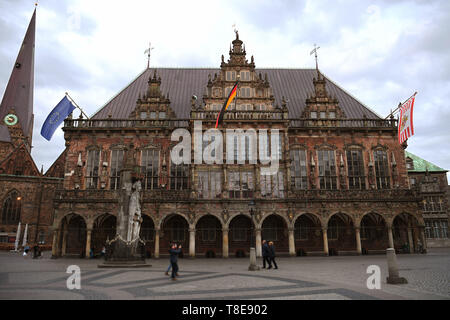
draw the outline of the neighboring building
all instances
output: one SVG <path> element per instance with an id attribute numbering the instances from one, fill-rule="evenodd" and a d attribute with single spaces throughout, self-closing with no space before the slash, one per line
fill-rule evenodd
<path id="1" fill-rule="evenodd" d="M 416 192 L 409 188 L 404 149 L 397 141 L 397 121 L 382 119 L 315 69 L 256 69 L 253 55 L 249 63 L 242 42 L 236 33 L 227 62 L 222 55 L 220 69 L 172 68 L 147 69 L 90 119 L 66 119 L 64 128 L 66 143 L 64 188 L 57 191 L 54 201 L 53 255 L 60 256 L 100 251 L 106 239 L 115 237 L 118 190 L 121 186 L 120 174 L 125 158 L 139 167 L 134 176 L 143 178 L 142 230 L 140 235 L 147 243 L 147 250 L 155 257 L 166 254 L 170 240 L 180 242 L 190 256 L 237 256 L 248 253 L 252 241 L 256 241 L 257 253 L 261 254 L 261 239 L 274 240 L 279 254 L 294 255 L 360 254 L 383 252 L 389 246 L 402 250 L 408 246 L 412 252 L 420 241 L 425 244 L 424 224 Z M 174 164 L 169 154 L 179 141 L 171 141 L 172 131 L 181 128 L 192 135 L 192 144 L 206 148 L 209 142 L 197 139 L 195 133 L 196 121 L 202 121 L 201 133 L 215 126 L 217 115 L 238 77 L 240 81 L 238 99 L 227 111 L 219 132 L 224 135 L 224 148 L 211 153 L 236 150 L 240 140 L 247 156 L 252 154 L 252 140 L 259 141 L 251 130 L 267 129 L 269 134 L 276 136 L 275 129 L 280 131 L 280 148 L 276 151 L 281 157 L 278 173 L 272 176 L 261 175 L 263 166 L 260 161 L 241 164 L 207 164 L 194 162 L 194 154 L 182 154 L 193 161 L 189 164 Z M 250 129 L 242 140 L 225 129 Z"/>
<path id="2" fill-rule="evenodd" d="M 64 170 L 65 153 L 62 154 L 45 175 L 39 171 L 31 156 L 33 124 L 34 56 L 36 12 L 34 12 L 5 91 L 0 107 L 0 199 L 1 203 L 0 218 L 0 249 L 13 249 L 19 222 L 22 224 L 21 229 L 20 242 L 22 246 L 25 228 L 28 224 L 27 239 L 29 243 L 37 242 L 51 248 L 51 236 L 49 239 L 49 228 L 53 221 L 53 200 L 56 189 L 61 189 L 64 176 Z"/>
<path id="3" fill-rule="evenodd" d="M 406 152 L 406 163 L 412 191 L 416 190 L 421 198 L 421 207 L 423 216 L 425 223 L 425 233 L 427 240 L 428 247 L 450 247 L 449 230 L 449 188 L 447 178 L 447 171 L 411 153 Z"/>

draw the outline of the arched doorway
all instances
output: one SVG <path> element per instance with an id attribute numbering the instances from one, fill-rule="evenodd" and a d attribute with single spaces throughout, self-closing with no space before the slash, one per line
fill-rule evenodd
<path id="1" fill-rule="evenodd" d="M 200 219 L 197 223 L 196 228 L 196 255 L 210 257 L 214 257 L 222 255 L 222 226 L 218 218 L 214 216 L 210 215 L 206 215 Z"/>
<path id="2" fill-rule="evenodd" d="M 116 230 L 117 220 L 115 216 L 108 214 L 104 214 L 97 218 L 94 223 L 93 228 L 91 239 L 91 248 L 95 255 L 100 254 L 103 248 L 106 244 L 106 241 L 114 239 L 116 235 Z"/>
<path id="3" fill-rule="evenodd" d="M 340 251 L 344 252 L 347 251 L 356 252 L 356 235 L 352 219 L 346 214 L 342 213 L 338 213 L 333 215 L 328 222 L 328 227 L 327 234 L 329 250 L 329 255 L 337 255 Z"/>
<path id="4" fill-rule="evenodd" d="M 392 231 L 393 233 L 394 247 L 397 253 L 410 253 L 415 252 L 420 234 L 420 231 L 418 227 L 418 222 L 416 218 L 410 214 L 406 213 L 403 213 L 398 215 L 394 218 Z"/>
<path id="5" fill-rule="evenodd" d="M 242 215 L 238 215 L 231 220 L 229 226 L 229 248 L 230 256 L 243 257 L 249 254 L 250 247 L 251 243 L 252 232 L 252 223 L 250 218 L 246 216 Z"/>
<path id="6" fill-rule="evenodd" d="M 147 215 L 143 215 L 143 220 L 141 226 L 140 233 L 140 237 L 145 243 L 146 257 L 149 258 L 151 257 L 154 250 L 155 229 L 153 220 L 148 216 Z"/>
<path id="7" fill-rule="evenodd" d="M 287 226 L 284 220 L 277 215 L 273 214 L 266 218 L 263 222 L 262 227 L 262 240 L 266 240 L 268 242 L 273 241 L 275 249 L 277 254 L 280 253 L 289 253 L 289 242 Z"/>
<path id="8" fill-rule="evenodd" d="M 189 227 L 188 223 L 185 218 L 179 215 L 174 214 L 166 218 L 163 225 L 161 238 L 160 245 L 161 250 L 160 250 L 162 254 L 168 254 L 169 247 L 170 243 L 174 242 L 182 246 L 182 250 L 183 254 L 179 256 L 182 257 L 184 254 L 189 254 Z"/>
<path id="9" fill-rule="evenodd" d="M 368 213 L 362 218 L 360 226 L 360 233 L 362 253 L 365 254 L 370 254 L 372 250 L 372 252 L 378 251 L 379 253 L 383 252 L 389 247 L 389 243 L 388 234 L 386 223 L 384 219 L 380 214 L 374 213 Z"/>
<path id="10" fill-rule="evenodd" d="M 302 214 L 296 221 L 294 225 L 294 236 L 296 247 L 296 251 L 297 256 L 308 255 L 308 252 L 324 252 L 323 243 L 322 230 L 321 226 L 320 221 L 317 217 L 311 214 Z"/>
<path id="11" fill-rule="evenodd" d="M 79 257 L 85 257 L 86 244 L 86 240 L 87 230 L 85 221 L 80 215 L 72 214 L 67 216 L 63 219 L 62 226 L 62 234 L 60 246 L 61 250 L 61 255 L 75 255 Z"/>

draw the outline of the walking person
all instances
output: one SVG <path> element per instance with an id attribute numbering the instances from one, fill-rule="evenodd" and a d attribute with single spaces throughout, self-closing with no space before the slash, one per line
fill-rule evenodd
<path id="1" fill-rule="evenodd" d="M 263 264 L 263 268 L 266 268 L 266 261 L 270 269 L 271 268 L 270 251 L 268 244 L 266 240 L 263 240 L 262 243 L 262 248 Z"/>
<path id="2" fill-rule="evenodd" d="M 173 281 L 177 280 L 176 276 L 178 273 L 178 256 L 181 252 L 181 245 L 177 246 L 178 245 L 174 244 L 169 252 L 170 254 L 170 259 L 172 270 L 171 278 Z"/>
<path id="3" fill-rule="evenodd" d="M 274 267 L 274 269 L 278 269 L 278 267 L 275 260 L 276 254 L 275 255 L 275 250 L 272 240 L 270 243 L 269 241 L 269 246 L 270 262 L 273 263 Z M 272 265 L 269 265 L 269 269 L 273 268 L 272 267 Z"/>

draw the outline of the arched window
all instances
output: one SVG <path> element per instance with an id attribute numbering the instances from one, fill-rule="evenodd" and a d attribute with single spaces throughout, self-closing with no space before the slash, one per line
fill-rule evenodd
<path id="1" fill-rule="evenodd" d="M 3 203 L 2 214 L 2 224 L 7 225 L 11 225 L 19 223 L 20 219 L 21 209 L 21 203 L 22 199 L 17 191 L 11 191 L 6 198 Z"/>

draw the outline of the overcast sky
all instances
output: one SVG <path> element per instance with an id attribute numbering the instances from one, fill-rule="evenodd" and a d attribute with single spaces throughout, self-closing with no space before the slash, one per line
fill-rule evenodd
<path id="1" fill-rule="evenodd" d="M 126 1 L 96 0 L 40 0 L 38 5 L 36 44 L 33 156 L 39 169 L 43 164 L 45 171 L 64 149 L 63 131 L 59 128 L 50 143 L 40 136 L 40 130 L 46 117 L 67 91 L 88 114 L 92 115 L 147 67 L 144 51 L 151 40 L 153 46 L 151 65 L 155 67 L 208 67 L 219 68 L 221 54 L 228 55 L 229 46 L 234 37 L 232 24 L 236 24 L 249 56 L 254 55 L 257 68 L 315 68 L 314 58 L 309 54 L 316 42 L 319 47 L 319 67 L 323 73 L 375 112 L 384 117 L 401 102 L 417 91 L 414 119 L 415 135 L 409 141 L 409 151 L 445 169 L 450 169 L 449 127 L 450 111 L 448 104 L 450 97 L 450 1 L 403 1 L 399 0 L 369 1 L 360 0 L 300 1 L 291 0 L 166 1 L 130 0 Z M 34 0 L 0 0 L 0 97 L 2 97 L 18 52 L 34 8 Z"/>

